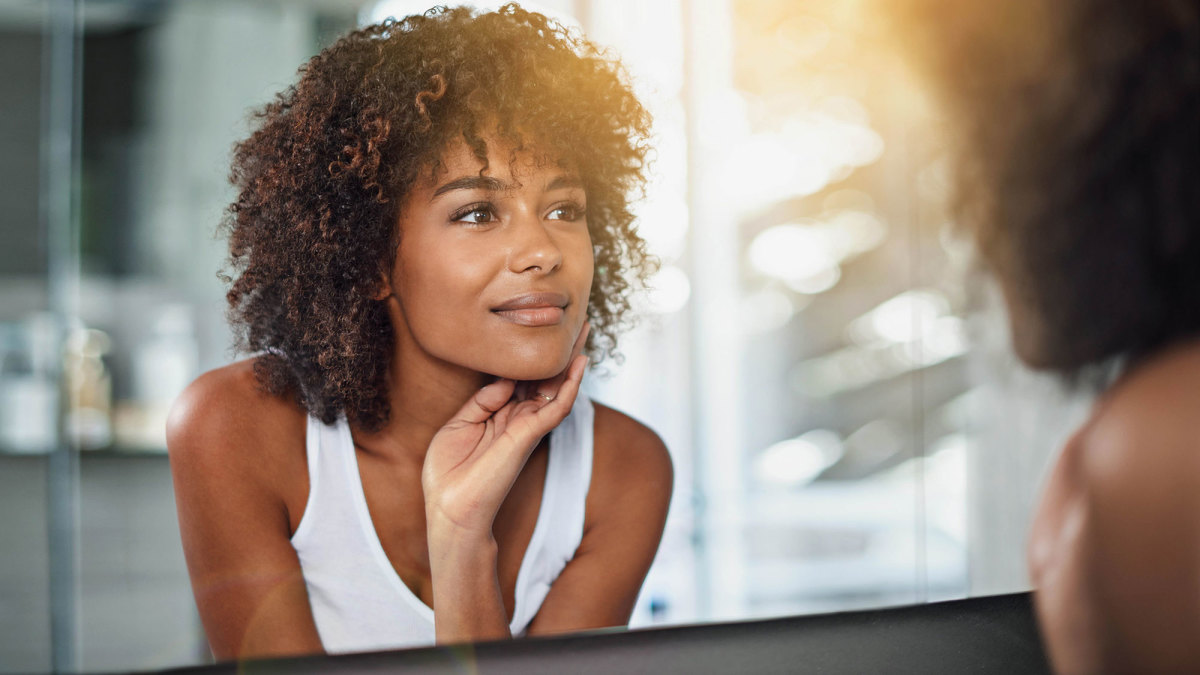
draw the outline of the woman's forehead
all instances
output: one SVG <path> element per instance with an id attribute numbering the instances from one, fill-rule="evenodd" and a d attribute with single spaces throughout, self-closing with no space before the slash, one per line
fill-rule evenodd
<path id="1" fill-rule="evenodd" d="M 454 139 L 441 151 L 425 176 L 427 185 L 437 185 L 444 181 L 467 175 L 489 176 L 507 183 L 519 182 L 533 176 L 549 173 L 571 177 L 578 181 L 577 172 L 567 157 L 543 144 L 531 144 L 525 141 L 491 135 L 481 137 L 486 151 L 486 162 L 476 154 L 476 150 L 461 137 Z"/>

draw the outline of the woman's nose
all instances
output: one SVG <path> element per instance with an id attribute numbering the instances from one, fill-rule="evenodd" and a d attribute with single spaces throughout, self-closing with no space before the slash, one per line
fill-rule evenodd
<path id="1" fill-rule="evenodd" d="M 536 213 L 524 213 L 516 215 L 511 223 L 512 237 L 509 261 L 510 270 L 518 274 L 533 271 L 539 271 L 544 274 L 555 270 L 561 266 L 563 259 L 562 251 L 544 222 Z"/>

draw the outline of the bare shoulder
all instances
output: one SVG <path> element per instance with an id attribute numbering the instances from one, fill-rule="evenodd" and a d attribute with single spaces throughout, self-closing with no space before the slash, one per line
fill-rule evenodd
<path id="1" fill-rule="evenodd" d="M 1121 378 L 1098 402 L 1092 418 L 1079 439 L 1081 447 L 1080 469 L 1091 490 L 1117 497 L 1137 498 L 1146 494 L 1157 494 L 1161 499 L 1182 491 L 1198 494 L 1200 489 L 1200 341 L 1176 347 L 1152 358 Z"/>
<path id="2" fill-rule="evenodd" d="M 168 447 L 182 544 L 196 600 L 209 642 L 218 658 L 321 651 L 321 644 L 308 610 L 301 569 L 290 539 L 304 510 L 308 492 L 304 413 L 297 404 L 260 388 L 252 360 L 247 360 L 209 371 L 190 384 L 173 406 L 168 421 Z"/>
<path id="3" fill-rule="evenodd" d="M 595 414 L 594 427 L 594 470 L 609 470 L 622 474 L 627 478 L 638 477 L 665 484 L 669 489 L 673 475 L 673 468 L 667 447 L 656 433 L 646 425 L 624 413 L 599 403 L 594 403 Z"/>
<path id="4" fill-rule="evenodd" d="M 284 397 L 270 394 L 261 387 L 254 372 L 254 359 L 247 359 L 205 373 L 190 384 L 172 406 L 167 423 L 167 441 L 173 467 L 196 468 L 207 466 L 243 470 L 249 467 L 278 470 L 280 461 L 295 455 L 294 448 L 304 448 L 304 411 L 294 402 Z"/>
<path id="5" fill-rule="evenodd" d="M 1078 589 L 1073 593 L 1049 587 L 1080 608 L 1073 632 L 1065 619 L 1058 639 L 1049 641 L 1061 654 L 1059 667 L 1069 671 L 1079 664 L 1102 663 L 1115 672 L 1197 672 L 1200 659 L 1194 649 L 1194 637 L 1200 630 L 1200 585 L 1194 572 L 1200 565 L 1200 385 L 1200 345 L 1184 345 L 1158 355 L 1127 374 L 1100 400 L 1075 449 L 1074 518 L 1063 517 L 1058 532 L 1070 563 L 1057 578 L 1057 586 Z M 1091 659 L 1075 660 L 1075 644 L 1093 645 Z M 1044 619 L 1053 631 L 1056 614 L 1043 606 Z"/>
<path id="6" fill-rule="evenodd" d="M 1157 533 L 1181 543 L 1180 536 L 1200 546 L 1200 385 L 1200 345 L 1184 346 L 1156 356 L 1123 376 L 1098 400 L 1088 421 L 1065 445 L 1050 477 L 1032 533 L 1030 552 L 1031 567 L 1035 577 L 1042 577 L 1067 541 L 1068 526 L 1083 523 L 1090 535 L 1071 540 L 1070 547 L 1074 554 L 1087 555 L 1090 560 L 1116 562 L 1113 554 L 1083 550 L 1104 544 L 1120 546 L 1128 566 L 1149 565 L 1143 572 L 1151 573 L 1166 552 L 1142 540 Z M 1091 563 L 1097 573 L 1105 571 L 1103 563 Z M 1125 554 L 1131 551 L 1147 554 L 1139 559 Z"/>

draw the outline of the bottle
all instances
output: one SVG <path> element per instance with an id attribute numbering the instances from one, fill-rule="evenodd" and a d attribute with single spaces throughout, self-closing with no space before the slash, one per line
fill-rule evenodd
<path id="1" fill-rule="evenodd" d="M 111 406 L 112 388 L 111 376 L 103 359 L 113 346 L 111 340 L 105 332 L 79 325 L 68 333 L 64 352 L 63 373 L 67 396 L 67 411 L 65 427 L 68 438 L 79 449 L 96 449 L 109 446 L 112 442 Z"/>

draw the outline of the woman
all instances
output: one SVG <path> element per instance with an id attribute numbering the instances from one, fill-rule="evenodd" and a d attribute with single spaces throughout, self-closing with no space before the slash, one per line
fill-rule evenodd
<path id="1" fill-rule="evenodd" d="M 227 221 L 234 278 L 228 294 L 230 318 L 252 358 L 206 373 L 190 386 L 171 412 L 168 436 L 183 541 L 197 605 L 217 658 L 366 650 L 502 638 L 626 624 L 663 530 L 673 477 L 668 453 L 652 431 L 619 412 L 576 396 L 589 354 L 610 352 L 627 306 L 625 273 L 644 278 L 651 268 L 629 210 L 629 193 L 640 186 L 649 119 L 612 62 L 544 17 L 510 5 L 492 14 L 453 8 L 358 30 L 322 52 L 302 68 L 300 81 L 260 112 L 257 130 L 236 148 L 232 178 L 239 191 Z"/>
<path id="2" fill-rule="evenodd" d="M 964 3 L 921 0 L 921 21 L 911 24 L 931 31 L 920 43 L 934 45 L 934 64 L 965 134 L 963 212 L 974 224 L 983 255 L 1000 280 L 1009 311 L 1014 346 L 1025 363 L 1085 382 L 1116 370 L 1085 423 L 1065 445 L 1049 479 L 1033 527 L 1029 555 L 1038 617 L 1052 663 L 1059 672 L 1200 672 L 1200 400 L 1200 5 L 1190 0 L 1024 0 L 1000 3 Z"/>

